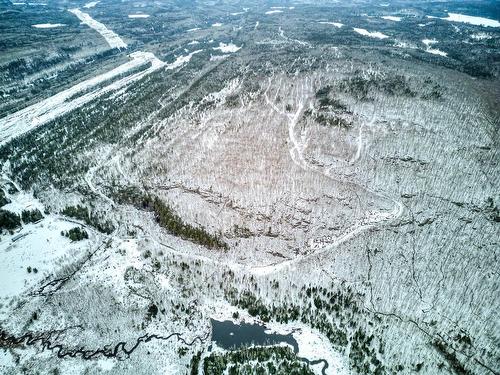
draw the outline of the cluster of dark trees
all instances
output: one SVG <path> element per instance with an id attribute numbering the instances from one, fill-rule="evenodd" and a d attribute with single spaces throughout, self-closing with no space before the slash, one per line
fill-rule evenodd
<path id="1" fill-rule="evenodd" d="M 141 204 L 143 209 L 154 211 L 156 221 L 171 234 L 206 247 L 216 249 L 228 250 L 228 245 L 222 240 L 220 235 L 213 235 L 207 232 L 204 228 L 196 227 L 184 222 L 173 210 L 173 209 L 156 196 L 147 195 L 143 196 Z"/>
<path id="2" fill-rule="evenodd" d="M 5 193 L 1 188 L 0 191 L 0 207 L 2 207 L 7 204 L 11 202 L 10 201 L 6 196 Z"/>
<path id="3" fill-rule="evenodd" d="M 26 224 L 29 223 L 33 223 L 37 222 L 42 219 L 43 219 L 43 215 L 42 214 L 38 209 L 33 209 L 35 210 L 23 210 L 21 214 L 22 221 Z"/>
<path id="4" fill-rule="evenodd" d="M 20 216 L 14 213 L 7 210 L 0 209 L 0 230 L 7 230 L 11 231 L 21 226 L 21 220 Z"/>
<path id="5" fill-rule="evenodd" d="M 318 112 L 314 114 L 314 120 L 321 125 L 328 126 L 338 127 L 347 129 L 352 127 L 352 122 L 349 116 L 353 114 L 348 109 L 346 105 L 342 103 L 339 99 L 332 97 L 331 92 L 333 88 L 329 85 L 320 88 L 316 93 L 315 96 L 318 101 Z M 304 117 L 312 116 L 313 112 L 309 109 L 304 112 Z"/>
<path id="6" fill-rule="evenodd" d="M 99 231 L 103 233 L 110 234 L 114 231 L 114 225 L 109 221 L 102 222 L 104 221 L 101 218 L 95 214 L 91 213 L 87 207 L 79 205 L 74 206 L 68 206 L 64 208 L 61 212 L 61 214 L 80 220 L 91 226 L 95 228 Z"/>
<path id="7" fill-rule="evenodd" d="M 156 196 L 148 193 L 144 193 L 136 187 L 123 188 L 114 192 L 114 197 L 116 201 L 122 204 L 130 204 L 140 209 L 147 210 L 154 212 L 155 218 L 159 225 L 173 235 L 209 248 L 215 249 L 228 250 L 229 246 L 222 239 L 220 235 L 215 235 L 211 234 L 201 227 L 196 227 L 184 222 L 181 217 L 177 215 L 169 205 Z"/>
<path id="8" fill-rule="evenodd" d="M 62 231 L 61 234 L 62 235 L 69 238 L 72 241 L 78 241 L 86 239 L 88 239 L 88 233 L 83 229 L 79 227 L 74 227 L 76 228 L 73 228 L 68 231 Z"/>
<path id="9" fill-rule="evenodd" d="M 5 230 L 12 231 L 22 226 L 22 221 L 26 224 L 39 221 L 43 218 L 42 214 L 38 209 L 30 210 L 22 210 L 21 216 L 8 210 L 0 209 L 0 231 Z"/>
<path id="10" fill-rule="evenodd" d="M 490 221 L 499 222 L 500 222 L 500 211 L 499 207 L 495 204 L 493 197 L 489 197 L 486 201 L 484 207 L 484 212 L 486 213 L 487 217 Z"/>
<path id="11" fill-rule="evenodd" d="M 407 78 L 402 75 L 396 74 L 379 77 L 372 76 L 364 78 L 358 70 L 353 76 L 346 78 L 340 82 L 340 89 L 359 100 L 370 100 L 370 91 L 378 91 L 393 96 L 416 97 L 416 92 L 412 90 Z"/>
<path id="12" fill-rule="evenodd" d="M 332 98 L 330 94 L 333 88 L 330 84 L 321 88 L 316 92 L 315 96 L 318 100 L 320 109 L 331 108 L 339 111 L 346 112 L 348 111 L 348 107 L 336 98 Z"/>

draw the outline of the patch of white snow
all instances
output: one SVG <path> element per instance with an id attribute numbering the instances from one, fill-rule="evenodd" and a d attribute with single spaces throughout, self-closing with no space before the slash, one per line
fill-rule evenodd
<path id="1" fill-rule="evenodd" d="M 344 24 L 337 22 L 332 22 L 322 21 L 317 22 L 321 24 L 326 24 L 335 26 L 336 28 L 340 28 L 344 26 Z"/>
<path id="2" fill-rule="evenodd" d="M 389 37 L 388 36 L 380 32 L 370 32 L 365 29 L 359 28 L 353 28 L 354 31 L 359 34 L 365 36 L 373 38 L 381 39 L 385 39 Z"/>
<path id="3" fill-rule="evenodd" d="M 58 23 L 54 24 L 50 23 L 47 23 L 43 24 L 35 24 L 31 26 L 35 28 L 44 29 L 55 28 L 62 27 L 66 26 L 66 24 L 62 24 Z"/>
<path id="4" fill-rule="evenodd" d="M 87 9 L 95 7 L 100 1 L 94 1 L 90 2 L 84 5 L 84 6 L 82 7 Z"/>
<path id="5" fill-rule="evenodd" d="M 380 18 L 387 20 L 398 22 L 400 22 L 402 18 L 397 16 L 383 16 Z"/>
<path id="6" fill-rule="evenodd" d="M 491 19 L 482 17 L 471 16 L 455 13 L 448 13 L 448 17 L 442 18 L 444 20 L 455 22 L 467 23 L 472 25 L 488 27 L 500 27 L 500 22 L 496 20 Z"/>
<path id="7" fill-rule="evenodd" d="M 128 18 L 135 19 L 140 19 L 149 18 L 150 16 L 146 14 L 132 14 L 128 15 Z"/>
<path id="8" fill-rule="evenodd" d="M 239 47 L 232 43 L 226 44 L 221 42 L 220 44 L 219 42 L 219 47 L 215 47 L 212 49 L 217 50 L 219 50 L 224 53 L 232 53 L 236 52 L 241 49 L 241 46 Z"/>

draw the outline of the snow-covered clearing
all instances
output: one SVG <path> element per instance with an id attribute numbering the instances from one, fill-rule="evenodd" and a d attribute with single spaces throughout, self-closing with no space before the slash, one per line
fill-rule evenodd
<path id="1" fill-rule="evenodd" d="M 150 16 L 146 14 L 132 14 L 128 15 L 128 18 L 133 19 L 140 19 L 149 18 Z"/>
<path id="2" fill-rule="evenodd" d="M 210 58 L 209 62 L 210 61 L 217 61 L 222 60 L 228 57 L 230 55 L 226 54 L 224 55 L 211 55 Z"/>
<path id="3" fill-rule="evenodd" d="M 32 27 L 42 29 L 54 28 L 63 27 L 67 25 L 65 24 L 57 23 L 55 24 L 49 23 L 46 23 L 42 24 L 36 24 L 32 25 Z"/>
<path id="4" fill-rule="evenodd" d="M 480 41 L 481 40 L 487 40 L 492 39 L 492 36 L 490 34 L 484 33 L 475 33 L 477 34 L 473 34 L 470 36 L 472 39 Z"/>
<path id="5" fill-rule="evenodd" d="M 317 22 L 321 24 L 326 24 L 335 26 L 336 28 L 340 28 L 344 26 L 344 24 L 337 22 L 332 22 L 322 21 Z"/>
<path id="6" fill-rule="evenodd" d="M 3 144 L 14 138 L 77 108 L 87 103 L 97 97 L 111 91 L 117 90 L 165 66 L 165 64 L 154 56 L 154 54 L 146 52 L 135 52 L 130 55 L 132 60 L 108 72 L 82 82 L 50 97 L 12 114 L 0 119 L 0 144 Z M 106 86 L 95 90 L 72 100 L 69 99 L 81 92 L 97 87 L 101 83 L 125 73 L 146 63 L 151 63 L 150 67 L 133 75 L 125 77 Z"/>
<path id="7" fill-rule="evenodd" d="M 61 235 L 61 231 L 66 231 L 78 225 L 73 222 L 68 221 L 57 215 L 47 215 L 37 223 L 26 224 L 12 234 L 3 235 L 0 244 L 0 252 L 2 260 L 0 264 L 0 301 L 5 298 L 10 298 L 21 294 L 36 283 L 41 281 L 46 275 L 52 271 L 56 261 L 68 256 L 72 258 L 89 247 L 90 240 L 71 242 L 68 238 Z M 23 210 L 32 210 L 37 209 L 44 213 L 44 205 L 30 194 L 22 191 L 18 185 L 4 174 L 2 180 L 15 185 L 19 192 L 11 194 L 5 193 L 11 202 L 1 208 L 20 215 Z M 0 303 L 0 316 L 3 312 Z M 29 266 L 31 273 L 27 270 Z M 88 233 L 92 236 L 92 232 Z"/>
<path id="8" fill-rule="evenodd" d="M 170 70 L 178 68 L 187 63 L 191 60 L 192 56 L 203 51 L 204 50 L 197 50 L 192 52 L 185 56 L 180 56 L 172 63 L 165 66 L 165 70 Z"/>
<path id="9" fill-rule="evenodd" d="M 126 48 L 127 44 L 115 33 L 109 29 L 103 24 L 95 20 L 88 14 L 83 12 L 79 8 L 75 8 L 68 11 L 72 13 L 77 17 L 85 24 L 92 28 L 101 34 L 105 39 L 108 44 L 111 48 Z"/>
<path id="10" fill-rule="evenodd" d="M 270 15 L 274 14 L 283 13 L 283 11 L 281 10 L 272 10 L 270 11 L 266 11 L 265 13 L 266 15 Z"/>
<path id="11" fill-rule="evenodd" d="M 99 2 L 100 4 L 100 1 L 94 1 L 90 2 L 84 5 L 84 6 L 82 7 L 87 9 L 95 7 Z"/>
<path id="12" fill-rule="evenodd" d="M 447 53 L 438 49 L 428 48 L 425 51 L 429 53 L 445 57 L 447 57 Z"/>
<path id="13" fill-rule="evenodd" d="M 370 32 L 365 29 L 359 28 L 353 28 L 354 31 L 359 34 L 365 36 L 373 38 L 381 39 L 385 39 L 389 37 L 388 36 L 380 32 Z"/>
<path id="14" fill-rule="evenodd" d="M 0 264 L 0 298 L 11 297 L 21 294 L 28 288 L 43 279 L 44 275 L 53 271 L 54 261 L 64 255 L 73 256 L 88 247 L 90 241 L 86 240 L 73 243 L 67 238 L 61 235 L 61 231 L 66 231 L 78 225 L 53 216 L 49 216 L 36 224 L 31 223 L 24 225 L 22 229 L 13 236 L 4 236 L 0 245 L 0 253 L 2 257 Z M 11 241 L 13 237 L 26 234 L 15 242 Z M 28 272 L 27 267 L 36 268 L 37 272 Z"/>
<path id="15" fill-rule="evenodd" d="M 438 41 L 434 39 L 423 39 L 422 42 L 427 47 L 425 51 L 429 53 L 445 57 L 447 57 L 447 53 L 442 51 L 438 49 L 431 48 L 432 45 L 438 43 Z"/>
<path id="16" fill-rule="evenodd" d="M 380 18 L 387 20 L 398 22 L 400 22 L 402 18 L 397 16 L 383 16 Z"/>
<path id="17" fill-rule="evenodd" d="M 438 43 L 438 41 L 434 39 L 423 39 L 422 42 L 424 44 L 428 47 L 436 43 Z"/>
<path id="18" fill-rule="evenodd" d="M 472 25 L 488 27 L 500 27 L 500 22 L 496 20 L 491 19 L 482 17 L 471 16 L 455 13 L 448 13 L 448 17 L 442 18 L 441 19 L 453 22 L 467 23 Z"/>
<path id="19" fill-rule="evenodd" d="M 417 49 L 417 46 L 414 44 L 406 41 L 396 40 L 395 39 L 394 46 L 400 48 Z"/>
<path id="20" fill-rule="evenodd" d="M 221 42 L 220 44 L 219 42 L 219 47 L 215 47 L 212 49 L 217 50 L 219 50 L 224 53 L 232 53 L 236 52 L 241 49 L 241 46 L 239 47 L 232 43 L 226 44 Z"/>

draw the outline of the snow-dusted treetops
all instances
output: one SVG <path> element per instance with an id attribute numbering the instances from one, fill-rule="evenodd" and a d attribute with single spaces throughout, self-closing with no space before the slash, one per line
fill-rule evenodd
<path id="1" fill-rule="evenodd" d="M 45 1 L 0 3 L 0 362 L 1 374 L 498 374 L 500 363 L 499 221 L 500 27 L 496 1 L 425 2 L 237 1 Z"/>

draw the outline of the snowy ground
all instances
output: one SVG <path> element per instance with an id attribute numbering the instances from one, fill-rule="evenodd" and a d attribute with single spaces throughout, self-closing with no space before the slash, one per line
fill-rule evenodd
<path id="1" fill-rule="evenodd" d="M 283 11 L 281 10 L 269 10 L 271 11 L 266 11 L 265 14 L 268 15 L 283 13 Z"/>
<path id="2" fill-rule="evenodd" d="M 88 9 L 93 8 L 99 3 L 101 2 L 99 1 L 94 1 L 87 3 L 82 7 Z"/>
<path id="3" fill-rule="evenodd" d="M 442 51 L 438 49 L 432 48 L 431 46 L 437 43 L 438 43 L 438 41 L 434 39 L 424 39 L 423 38 L 422 43 L 426 45 L 426 47 L 425 51 L 429 53 L 445 57 L 447 57 L 447 53 Z"/>
<path id="4" fill-rule="evenodd" d="M 490 95 L 489 82 L 420 60 L 413 62 L 409 51 L 391 49 L 403 59 L 377 53 L 376 48 L 357 49 L 346 46 L 318 48 L 297 29 L 284 22 L 277 26 L 273 17 L 247 25 L 252 38 L 215 35 L 236 27 L 220 15 L 207 19 L 206 26 L 174 47 L 174 61 L 167 65 L 148 52 L 131 54 L 131 61 L 109 72 L 111 78 L 151 62 L 151 67 L 173 72 L 161 76 L 167 83 L 149 97 L 163 109 L 147 115 L 119 140 L 106 140 L 83 155 L 76 149 L 55 151 L 61 155 L 90 160 L 92 167 L 83 172 L 71 193 L 104 212 L 117 226 L 116 232 L 73 244 L 59 232 L 80 225 L 51 213 L 38 223 L 25 225 L 19 233 L 2 237 L 0 252 L 5 262 L 0 267 L 0 286 L 13 279 L 2 291 L 2 327 L 11 332 L 45 332 L 78 324 L 84 328 L 57 338 L 63 347 L 93 349 L 126 341 L 129 348 L 141 335 L 180 332 L 189 339 L 207 332 L 207 318 L 230 319 L 236 310 L 247 323 L 256 321 L 245 312 L 227 304 L 224 289 L 249 290 L 268 304 L 297 304 L 315 315 L 314 300 L 299 296 L 300 287 L 351 288 L 363 312 L 378 317 L 369 323 L 384 330 L 374 341 L 385 341 L 383 362 L 389 366 L 403 363 L 408 373 L 414 373 L 417 364 L 424 363 L 423 374 L 447 370 L 446 358 L 433 348 L 433 340 L 444 337 L 451 349 L 457 332 L 467 332 L 475 346 L 466 358 L 454 350 L 468 368 L 484 370 L 476 362 L 495 365 L 494 337 L 483 332 L 494 332 L 498 320 L 496 230 L 482 206 L 495 190 L 494 128 L 495 112 L 482 95 Z M 177 351 L 186 345 L 174 340 L 145 342 L 126 360 L 96 358 L 92 361 L 67 358 L 63 360 L 40 346 L 0 351 L 0 371 L 14 371 L 16 365 L 46 373 L 57 367 L 63 374 L 80 373 L 98 374 L 185 373 L 192 355 L 209 347 L 198 343 L 182 357 Z M 157 194 L 186 222 L 220 235 L 231 245 L 227 252 L 207 248 L 173 235 L 158 225 L 150 211 L 111 200 L 114 187 L 139 187 Z M 337 353 L 324 335 L 304 323 L 267 324 L 273 332 L 292 333 L 299 345 L 299 356 L 329 361 L 328 374 L 348 374 L 350 343 Z M 85 103 L 68 97 L 62 103 L 57 95 L 12 118 L 11 128 L 0 120 L 1 143 Z M 395 22 L 383 23 L 378 15 L 369 21 L 389 27 L 396 46 L 447 56 L 433 47 L 449 40 L 418 27 L 414 44 L 398 41 L 396 16 L 381 17 Z M 101 75 L 69 89 L 95 97 L 111 90 L 127 90 L 128 84 L 143 76 L 143 71 L 96 89 L 105 80 Z M 51 298 L 24 298 L 45 276 L 58 277 L 75 268 L 80 271 Z M 314 115 L 320 112 L 349 114 L 353 124 L 345 128 L 320 124 Z M 18 193 L 5 208 L 19 213 L 26 208 L 44 208 L 30 193 Z M 204 50 L 189 52 L 183 47 L 209 41 L 206 53 L 216 50 L 225 54 L 191 62 L 186 78 L 179 69 Z M 39 199 L 58 207 L 71 200 L 66 189 L 42 191 Z M 318 27 L 317 23 L 342 28 L 342 23 L 316 20 L 342 20 L 341 15 L 314 15 L 313 27 L 331 34 L 350 31 Z M 343 85 L 351 76 L 369 87 L 366 100 L 356 99 Z M 379 88 L 401 74 L 401 86 L 408 82 L 412 97 L 399 92 L 392 96 Z M 317 97 L 320 89 L 332 87 L 329 97 L 342 109 L 321 109 Z M 82 268 L 74 260 L 99 247 L 95 257 Z M 381 32 L 353 29 L 361 35 L 377 39 L 390 38 Z M 486 39 L 482 33 L 462 33 L 461 38 Z M 158 317 L 151 319 L 147 313 L 153 304 L 159 308 Z M 436 98 L 425 97 L 431 88 L 437 90 Z M 272 7 L 269 12 L 279 13 L 287 7 Z M 339 322 L 333 312 L 326 320 Z M 13 243 L 13 236 L 27 234 Z M 37 311 L 39 321 L 29 319 Z M 319 375 L 322 365 L 313 366 Z M 38 269 L 28 274 L 27 266 Z"/>

